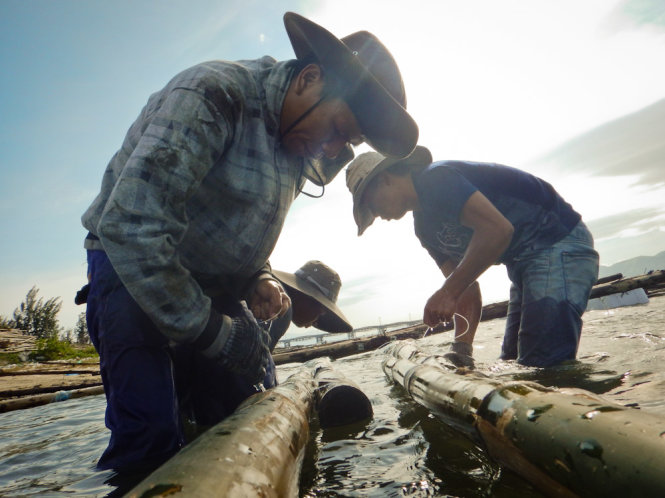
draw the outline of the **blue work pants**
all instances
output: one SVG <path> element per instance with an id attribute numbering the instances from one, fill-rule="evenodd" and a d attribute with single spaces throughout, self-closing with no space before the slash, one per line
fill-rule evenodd
<path id="1" fill-rule="evenodd" d="M 508 265 L 508 275 L 511 281 L 510 297 L 504 338 L 500 359 L 517 359 L 518 363 L 530 366 L 547 367 L 569 360 L 575 359 L 581 334 L 582 316 L 586 308 L 590 292 L 598 277 L 598 255 L 593 246 L 593 238 L 581 220 L 569 235 L 546 249 L 531 251 L 521 255 Z"/>
<path id="2" fill-rule="evenodd" d="M 234 411 L 243 400 L 257 392 L 251 380 L 225 370 L 187 345 L 175 346 L 162 334 L 129 294 L 103 251 L 89 250 L 88 255 L 88 273 L 90 281 L 86 315 L 89 334 L 100 357 L 100 369 L 107 402 L 105 422 L 111 433 L 109 444 L 97 463 L 99 469 L 134 470 L 141 467 L 150 468 L 160 464 L 180 449 L 184 444 L 181 415 L 185 409 L 199 421 L 208 425 L 217 423 Z M 275 386 L 275 369 L 272 359 L 263 385 L 267 388 Z"/>

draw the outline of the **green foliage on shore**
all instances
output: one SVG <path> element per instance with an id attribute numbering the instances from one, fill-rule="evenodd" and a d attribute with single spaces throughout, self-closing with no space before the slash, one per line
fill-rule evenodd
<path id="1" fill-rule="evenodd" d="M 62 305 L 61 297 L 45 300 L 38 296 L 39 289 L 34 285 L 28 292 L 25 299 L 14 311 L 12 319 L 0 315 L 0 328 L 7 329 L 18 329 L 25 335 L 36 337 L 35 345 L 36 350 L 20 352 L 0 352 L 0 365 L 18 364 L 28 361 L 77 360 L 88 358 L 98 360 L 98 355 L 94 347 L 90 343 L 85 316 L 85 312 L 79 314 L 75 329 L 62 330 L 58 322 L 57 317 Z"/>
<path id="2" fill-rule="evenodd" d="M 0 366 L 10 365 L 22 363 L 21 356 L 17 353 L 0 353 Z"/>
<path id="3" fill-rule="evenodd" d="M 40 339 L 51 337 L 56 337 L 60 331 L 58 323 L 57 316 L 62 306 L 62 302 L 61 298 L 52 298 L 45 301 L 41 298 L 37 297 L 39 290 L 35 285 L 28 292 L 24 301 L 14 310 L 12 319 L 8 320 L 3 317 L 3 321 L 12 328 L 22 330 L 26 334 L 34 336 Z"/>
<path id="4" fill-rule="evenodd" d="M 62 301 L 60 297 L 51 298 L 45 301 L 42 297 L 38 297 L 39 289 L 34 285 L 28 292 L 23 302 L 15 309 L 11 318 L 0 315 L 0 329 L 20 329 L 24 334 L 36 337 L 38 339 L 46 339 L 51 338 L 62 339 L 66 342 L 75 342 L 82 345 L 90 345 L 90 339 L 88 334 L 85 311 L 79 314 L 75 328 L 65 330 L 59 324 L 57 316 L 62 306 Z"/>
<path id="5" fill-rule="evenodd" d="M 66 341 L 62 341 L 53 336 L 49 338 L 39 339 L 36 342 L 37 349 L 29 354 L 29 359 L 35 361 L 48 361 L 64 359 L 80 359 L 94 357 L 99 357 L 93 345 L 76 346 Z"/>
<path id="6" fill-rule="evenodd" d="M 78 344 L 90 345 L 91 343 L 88 331 L 86 318 L 86 314 L 87 313 L 83 312 L 79 314 L 73 335 L 75 340 Z"/>

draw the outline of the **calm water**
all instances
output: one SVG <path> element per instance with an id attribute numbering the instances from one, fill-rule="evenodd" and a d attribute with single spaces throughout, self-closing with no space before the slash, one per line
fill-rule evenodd
<path id="1" fill-rule="evenodd" d="M 367 423 L 324 432 L 313 426 L 302 475 L 302 495 L 310 497 L 385 496 L 538 497 L 542 495 L 518 476 L 492 462 L 475 444 L 451 430 L 408 397 L 400 386 L 389 385 L 381 369 L 382 352 L 370 352 L 335 361 L 335 368 L 351 379 L 363 379 L 362 388 L 373 403 L 374 417 Z M 528 369 L 497 361 L 504 324 L 502 319 L 482 323 L 477 335 L 474 354 L 477 368 L 500 377 L 533 380 L 549 386 L 574 386 L 600 393 L 622 404 L 637 403 L 642 409 L 665 417 L 665 297 L 657 297 L 644 305 L 587 313 L 578 362 L 573 365 L 547 370 Z M 115 489 L 110 472 L 95 472 L 94 463 L 106 445 L 109 434 L 103 423 L 105 401 L 103 396 L 94 396 L 0 415 L 0 496 L 105 496 Z M 448 345 L 452 334 L 444 333 L 419 340 L 420 348 L 433 353 Z M 285 380 L 296 365 L 285 365 L 278 368 L 280 380 Z"/>

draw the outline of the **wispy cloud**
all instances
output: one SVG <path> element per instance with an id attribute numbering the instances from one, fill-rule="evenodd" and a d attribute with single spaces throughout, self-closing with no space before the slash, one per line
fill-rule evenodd
<path id="1" fill-rule="evenodd" d="M 589 221 L 587 224 L 597 240 L 606 239 L 619 236 L 629 230 L 636 232 L 644 232 L 665 227 L 665 206 L 655 206 L 630 210 L 619 214 Z"/>
<path id="2" fill-rule="evenodd" d="M 381 294 L 381 290 L 383 286 L 389 279 L 386 275 L 376 275 L 365 276 L 351 280 L 348 282 L 344 282 L 340 295 L 338 305 L 341 307 L 354 305 L 364 301 L 370 300 L 373 297 Z"/>
<path id="3" fill-rule="evenodd" d="M 663 137 L 662 125 L 665 121 L 665 98 L 645 108 L 602 125 L 558 146 L 549 152 L 531 161 L 531 166 L 541 170 L 554 168 L 563 173 L 583 173 L 592 176 L 625 176 L 630 175 L 635 178 L 634 185 L 642 185 L 652 187 L 665 183 L 665 141 Z"/>
<path id="4" fill-rule="evenodd" d="M 665 30 L 665 3 L 661 0 L 622 0 L 615 8 L 608 17 L 606 24 L 609 29 L 617 31 L 628 29 L 647 27 L 660 30 Z"/>

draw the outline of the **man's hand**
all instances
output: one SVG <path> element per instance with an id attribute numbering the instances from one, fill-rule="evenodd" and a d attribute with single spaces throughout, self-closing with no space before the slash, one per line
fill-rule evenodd
<path id="1" fill-rule="evenodd" d="M 456 309 L 458 298 L 452 295 L 444 286 L 433 294 L 427 301 L 424 311 L 423 322 L 432 328 L 442 322 L 450 322 L 452 319 Z"/>
<path id="2" fill-rule="evenodd" d="M 257 320 L 269 321 L 283 315 L 291 306 L 291 301 L 288 295 L 278 281 L 271 279 L 263 279 L 257 284 L 252 295 L 249 300 L 250 308 Z"/>
<path id="3" fill-rule="evenodd" d="M 237 373 L 251 377 L 256 382 L 263 382 L 270 356 L 270 337 L 268 331 L 261 327 L 243 302 L 241 302 L 241 315 L 232 318 L 232 324 L 230 334 L 217 359 L 222 366 Z"/>

